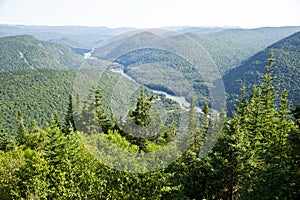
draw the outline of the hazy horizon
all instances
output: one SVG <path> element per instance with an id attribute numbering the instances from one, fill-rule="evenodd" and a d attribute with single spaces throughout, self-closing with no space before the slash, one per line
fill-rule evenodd
<path id="1" fill-rule="evenodd" d="M 296 0 L 276 1 L 267 0 L 263 1 L 257 0 L 248 1 L 230 0 L 225 1 L 217 0 L 206 0 L 202 1 L 194 0 L 166 0 L 162 1 L 158 0 L 130 0 L 124 1 L 112 0 L 108 1 L 98 0 L 88 0 L 84 1 L 80 0 L 53 0 L 49 1 L 31 0 L 22 1 L 14 0 L 0 0 L 0 24 L 7 25 L 57 26 L 77 26 L 117 28 L 121 27 L 144 28 L 158 28 L 179 26 L 198 27 L 229 27 L 252 28 L 269 27 L 300 26 L 300 1 Z"/>
<path id="2" fill-rule="evenodd" d="M 0 23 L 1 26 L 15 26 L 42 27 L 80 27 L 95 28 L 99 28 L 118 29 L 126 28 L 139 29 L 149 29 L 147 28 L 143 28 L 124 26 L 117 27 L 113 27 L 102 25 L 104 26 L 100 26 L 94 25 L 96 26 L 80 25 L 67 25 L 69 24 L 63 25 L 56 25 L 38 24 L 2 24 Z M 300 27 L 300 25 L 292 25 L 274 26 L 266 26 L 250 27 L 232 26 L 199 26 L 181 25 L 176 25 L 172 26 L 157 27 L 153 27 L 154 29 L 158 28 L 156 29 L 171 28 L 169 29 L 176 28 L 226 28 L 231 29 L 229 28 L 251 29 L 268 28 L 268 27 L 272 28 L 281 27 Z"/>

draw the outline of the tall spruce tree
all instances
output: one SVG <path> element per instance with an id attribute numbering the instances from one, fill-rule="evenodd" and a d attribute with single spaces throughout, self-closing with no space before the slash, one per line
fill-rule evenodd
<path id="1" fill-rule="evenodd" d="M 72 130 L 76 131 L 75 121 L 74 118 L 74 113 L 75 115 L 74 110 L 73 101 L 73 97 L 71 93 L 69 93 L 69 101 L 67 114 L 65 120 L 65 128 L 67 133 L 71 131 Z"/>
<path id="2" fill-rule="evenodd" d="M 27 133 L 28 132 L 26 127 L 25 127 L 22 113 L 19 109 L 18 112 L 17 117 L 19 125 L 19 130 L 16 138 L 18 145 L 24 145 L 26 143 Z"/>
<path id="3" fill-rule="evenodd" d="M 150 124 L 151 120 L 150 112 L 151 106 L 151 101 L 155 98 L 152 96 L 149 98 L 145 95 L 144 88 L 142 88 L 140 93 L 140 97 L 138 99 L 135 110 L 131 110 L 129 113 L 129 115 L 133 120 L 135 124 L 140 126 L 143 127 L 144 127 Z"/>
<path id="4" fill-rule="evenodd" d="M 148 99 L 144 91 L 144 88 L 142 88 L 140 93 L 140 97 L 139 97 L 134 110 L 130 110 L 129 113 L 129 126 L 131 126 L 131 121 L 136 125 L 132 126 L 137 128 L 134 129 L 138 130 L 142 130 L 144 132 L 138 131 L 139 135 L 135 136 L 135 138 L 131 138 L 131 140 L 133 139 L 133 143 L 139 146 L 139 150 L 142 151 L 146 151 L 146 140 L 145 138 L 149 136 L 149 134 L 146 129 L 142 129 L 147 126 L 151 123 L 151 117 L 150 110 L 152 106 L 150 102 L 154 99 L 154 95 L 149 98 Z"/>
<path id="5" fill-rule="evenodd" d="M 76 181 L 77 179 L 76 169 L 79 165 L 79 143 L 75 133 L 71 132 L 66 135 L 63 131 L 61 127 L 57 123 L 57 119 L 52 119 L 50 126 L 45 128 L 46 135 L 45 144 L 45 158 L 49 166 L 49 173 L 47 176 L 49 187 L 48 199 L 67 199 L 78 198 L 79 193 L 79 185 L 80 183 Z"/>
<path id="6" fill-rule="evenodd" d="M 102 106 L 103 106 L 102 100 L 102 96 L 100 90 L 101 89 L 95 88 L 94 93 L 95 91 L 95 111 L 98 122 L 99 123 L 101 127 L 103 132 L 106 133 L 109 131 L 107 130 L 113 129 L 113 124 L 114 122 L 113 115 L 110 121 L 105 113 L 105 111 Z"/>
<path id="7" fill-rule="evenodd" d="M 81 108 L 81 105 L 77 105 L 76 116 L 76 128 L 81 131 L 82 131 L 88 134 L 104 132 L 106 134 L 108 130 L 112 128 L 112 124 L 108 118 L 105 113 L 105 110 L 103 109 L 102 96 L 99 88 L 98 88 L 94 86 L 89 90 L 89 95 L 87 100 L 83 102 L 83 106 L 81 110 L 77 110 Z M 78 104 L 80 103 L 78 99 L 77 100 L 77 104 Z"/>

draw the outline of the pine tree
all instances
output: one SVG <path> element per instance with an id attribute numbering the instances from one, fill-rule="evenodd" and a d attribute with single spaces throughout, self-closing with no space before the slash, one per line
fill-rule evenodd
<path id="1" fill-rule="evenodd" d="M 18 134 L 16 139 L 17 139 L 18 146 L 19 145 L 24 145 L 26 142 L 27 134 L 27 130 L 24 124 L 22 113 L 19 109 L 18 112 L 18 116 L 19 128 Z"/>
<path id="2" fill-rule="evenodd" d="M 98 122 L 99 123 L 101 127 L 103 132 L 105 133 L 109 132 L 107 131 L 114 128 L 113 127 L 114 119 L 109 120 L 105 113 L 105 111 L 102 107 L 103 104 L 101 100 L 102 100 L 102 96 L 100 90 L 101 89 L 96 88 L 94 92 L 95 92 L 95 111 Z M 113 119 L 113 116 L 112 117 Z"/>
<path id="3" fill-rule="evenodd" d="M 152 119 L 151 120 L 151 115 L 150 111 L 151 107 L 151 102 L 154 98 L 154 96 L 149 97 L 148 99 L 144 92 L 144 88 L 142 88 L 140 93 L 140 97 L 139 97 L 136 105 L 135 110 L 130 110 L 129 113 L 129 117 L 130 117 L 128 121 L 129 129 L 130 131 L 130 127 L 134 127 L 135 130 L 132 131 L 137 131 L 136 135 L 134 138 L 130 137 L 129 141 L 131 141 L 135 144 L 139 146 L 139 151 L 146 151 L 146 140 L 145 138 L 149 136 L 150 133 L 146 132 L 149 130 L 145 129 L 144 128 L 150 124 Z M 132 120 L 134 124 L 131 123 Z"/>
<path id="4" fill-rule="evenodd" d="M 150 111 L 151 107 L 151 103 L 150 102 L 155 98 L 152 96 L 148 99 L 145 94 L 144 92 L 144 88 L 143 87 L 140 93 L 140 97 L 138 99 L 135 110 L 129 112 L 129 116 L 133 119 L 134 123 L 139 126 L 144 127 L 150 124 L 151 120 Z"/>
<path id="5" fill-rule="evenodd" d="M 209 107 L 207 101 L 204 105 L 203 112 L 206 117 L 207 117 L 211 114 L 210 113 Z"/>
<path id="6" fill-rule="evenodd" d="M 300 128 L 300 105 L 295 105 L 295 107 L 293 111 L 292 109 L 292 113 L 295 119 L 295 123 L 299 126 L 297 127 Z"/>
<path id="7" fill-rule="evenodd" d="M 78 152 L 79 145 L 74 132 L 70 132 L 67 136 L 63 131 L 61 127 L 57 123 L 57 119 L 53 118 L 50 126 L 45 129 L 46 133 L 45 146 L 45 158 L 49 166 L 49 173 L 47 178 L 49 185 L 49 190 L 48 199 L 54 199 L 58 198 L 65 199 L 76 198 L 79 192 L 76 172 L 76 168 L 79 163 L 78 160 L 79 159 Z"/>
<path id="8" fill-rule="evenodd" d="M 107 132 L 107 130 L 111 128 L 111 124 L 106 115 L 105 116 L 105 111 L 102 107 L 102 104 L 103 105 L 101 101 L 102 97 L 100 93 L 100 90 L 94 86 L 90 89 L 89 93 L 88 100 L 84 101 L 82 109 L 80 111 L 76 110 L 76 123 L 77 129 L 86 133 L 90 134 L 103 132 Z M 79 99 L 76 103 L 78 104 Z M 80 108 L 79 104 L 77 107 Z"/>
<path id="9" fill-rule="evenodd" d="M 209 128 L 211 120 L 209 119 L 211 119 L 210 116 L 210 111 L 208 105 L 208 103 L 206 102 L 203 108 L 203 115 L 204 113 L 203 119 L 204 117 L 202 124 L 202 130 L 204 136 L 207 132 Z"/>
<path id="10" fill-rule="evenodd" d="M 82 109 L 82 104 L 81 99 L 79 94 L 76 94 L 75 104 L 74 109 L 74 120 L 77 122 L 76 120 L 79 119 Z"/>
<path id="11" fill-rule="evenodd" d="M 66 132 L 70 132 L 72 130 L 76 131 L 76 129 L 74 117 L 74 113 L 73 98 L 72 94 L 70 92 L 69 97 L 69 101 L 67 114 L 65 120 L 65 126 Z"/>
<path id="12" fill-rule="evenodd" d="M 189 135 L 194 136 L 194 134 L 195 134 L 198 127 L 198 121 L 196 117 L 196 109 L 194 97 L 193 98 L 192 96 L 190 105 L 189 110 L 189 119 L 188 130 L 188 134 L 191 134 Z"/>

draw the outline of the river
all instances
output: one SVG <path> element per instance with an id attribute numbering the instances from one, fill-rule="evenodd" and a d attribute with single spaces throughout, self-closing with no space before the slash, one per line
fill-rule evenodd
<path id="1" fill-rule="evenodd" d="M 189 109 L 190 105 L 190 104 L 186 99 L 184 96 L 176 96 L 163 91 L 155 90 L 153 90 L 151 89 L 152 92 L 156 94 L 161 94 L 166 96 L 166 98 L 170 99 L 179 103 L 181 107 L 185 109 Z M 124 78 L 125 77 L 130 80 L 136 83 L 137 83 L 136 80 L 135 80 L 127 74 L 125 73 L 123 69 L 113 69 L 110 71 L 121 74 Z M 196 112 L 203 114 L 203 110 L 198 107 L 196 107 Z"/>
<path id="2" fill-rule="evenodd" d="M 84 59 L 97 59 L 97 58 L 92 56 L 92 52 L 96 49 L 93 48 L 90 52 L 84 53 Z"/>

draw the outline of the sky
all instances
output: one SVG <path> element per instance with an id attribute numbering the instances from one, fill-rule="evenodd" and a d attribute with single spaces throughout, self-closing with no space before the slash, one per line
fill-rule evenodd
<path id="1" fill-rule="evenodd" d="M 237 26 L 245 28 L 251 28 L 269 26 L 300 26 L 300 0 L 0 0 L 0 24 L 44 25 L 56 26 L 67 25 L 98 26 L 105 26 L 113 28 L 120 27 L 151 28 L 156 28 L 170 26 Z"/>

